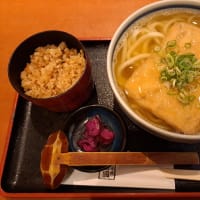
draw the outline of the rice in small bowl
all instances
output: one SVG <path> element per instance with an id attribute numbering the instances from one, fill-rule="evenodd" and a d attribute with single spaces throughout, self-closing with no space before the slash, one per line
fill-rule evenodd
<path id="1" fill-rule="evenodd" d="M 73 48 L 69 49 L 65 42 L 61 42 L 58 46 L 54 45 L 47 45 L 42 47 L 38 47 L 30 57 L 30 62 L 26 66 L 24 70 L 20 73 L 22 87 L 24 88 L 25 94 L 34 98 L 49 98 L 61 94 L 67 90 L 74 85 L 79 78 L 80 78 L 84 71 L 86 66 L 86 62 L 83 51 L 78 52 L 77 50 Z"/>
<path id="2" fill-rule="evenodd" d="M 89 99 L 93 88 L 93 84 L 91 72 L 91 68 L 87 54 L 83 45 L 76 37 L 68 33 L 60 31 L 45 31 L 31 36 L 20 44 L 16 49 L 11 57 L 8 69 L 8 73 L 9 79 L 12 85 L 21 96 L 37 105 L 48 109 L 49 110 L 59 112 L 65 112 L 73 110 L 79 107 Z"/>
<path id="3" fill-rule="evenodd" d="M 147 131 L 157 136 L 173 141 L 191 143 L 200 141 L 200 103 L 199 99 L 200 93 L 200 73 L 199 69 L 200 65 L 200 53 L 199 48 L 200 41 L 199 37 L 200 31 L 200 1 L 175 1 L 167 0 L 150 4 L 138 10 L 128 17 L 119 27 L 116 31 L 110 43 L 107 55 L 107 71 L 110 84 L 118 103 L 131 120 Z"/>

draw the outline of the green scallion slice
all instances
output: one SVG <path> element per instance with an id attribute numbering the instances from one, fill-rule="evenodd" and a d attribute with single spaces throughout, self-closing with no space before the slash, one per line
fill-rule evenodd
<path id="1" fill-rule="evenodd" d="M 164 68 L 162 69 L 160 73 L 160 77 L 161 81 L 166 82 L 168 82 L 169 87 L 170 91 L 172 89 L 177 92 L 177 99 L 182 103 L 186 105 L 187 104 L 191 103 L 195 98 L 190 89 L 189 84 L 193 84 L 195 85 L 199 84 L 200 74 L 200 62 L 193 53 L 178 54 L 177 52 L 173 51 L 169 51 L 169 53 L 166 49 L 166 54 L 165 56 L 161 58 L 161 63 L 164 64 Z M 172 40 L 167 42 L 166 48 L 171 47 L 175 47 L 176 45 L 176 40 Z M 187 43 L 184 45 L 188 45 L 191 43 Z"/>
<path id="2" fill-rule="evenodd" d="M 184 47 L 187 49 L 191 48 L 192 44 L 188 42 L 189 43 L 185 43 Z"/>
<path id="3" fill-rule="evenodd" d="M 170 40 L 172 41 L 168 41 L 166 46 L 169 47 L 175 47 L 176 45 L 176 40 Z"/>

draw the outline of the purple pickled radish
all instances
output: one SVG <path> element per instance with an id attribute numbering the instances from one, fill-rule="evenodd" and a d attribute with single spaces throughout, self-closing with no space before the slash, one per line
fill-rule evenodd
<path id="1" fill-rule="evenodd" d="M 100 143 L 103 145 L 108 145 L 112 143 L 114 139 L 114 132 L 110 130 L 107 128 L 103 128 L 100 133 Z"/>
<path id="2" fill-rule="evenodd" d="M 86 138 L 87 136 L 90 137 L 88 136 L 94 137 L 98 136 L 100 132 L 101 128 L 101 122 L 99 116 L 94 116 L 96 117 L 91 118 L 86 122 L 85 126 L 86 130 L 86 135 L 87 133 Z"/>
<path id="3" fill-rule="evenodd" d="M 81 149 L 82 150 L 88 152 L 92 152 L 99 151 L 98 147 L 97 146 L 97 142 L 94 138 L 90 137 L 88 138 L 80 139 L 78 142 L 78 144 Z"/>
<path id="4" fill-rule="evenodd" d="M 104 125 L 98 115 L 96 115 L 88 120 L 85 124 L 85 130 L 83 131 L 81 139 L 77 142 L 77 144 L 81 149 L 82 150 L 88 152 L 100 151 L 101 146 L 110 145 L 113 141 L 115 136 L 114 132 L 105 126 Z"/>

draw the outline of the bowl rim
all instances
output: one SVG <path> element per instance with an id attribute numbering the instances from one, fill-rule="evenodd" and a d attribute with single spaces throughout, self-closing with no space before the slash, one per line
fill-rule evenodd
<path id="1" fill-rule="evenodd" d="M 143 16 L 144 16 L 155 11 L 159 11 L 163 9 L 174 8 L 196 9 L 200 10 L 200 1 L 196 0 L 181 0 L 177 1 L 169 0 L 164 0 L 166 1 L 161 1 L 152 3 L 145 6 L 137 10 L 128 16 L 119 26 L 116 30 L 110 42 L 107 53 L 107 72 L 109 83 L 116 98 L 120 106 L 123 110 L 128 116 L 131 120 L 144 129 L 148 132 L 152 133 L 152 134 L 170 141 L 190 143 L 200 142 L 200 134 L 194 135 L 188 135 L 169 131 L 155 126 L 151 123 L 138 116 L 125 102 L 125 101 L 121 96 L 118 91 L 118 86 L 117 86 L 114 74 L 112 70 L 113 68 L 112 62 L 115 49 L 118 42 L 128 27 L 129 27 L 137 20 Z"/>

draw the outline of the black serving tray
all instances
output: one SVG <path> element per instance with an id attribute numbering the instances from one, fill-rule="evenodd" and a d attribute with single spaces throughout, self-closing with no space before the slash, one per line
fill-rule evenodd
<path id="1" fill-rule="evenodd" d="M 36 106 L 29 102 L 19 97 L 17 103 L 7 154 L 7 158 L 5 164 L 1 182 L 1 186 L 4 191 L 8 193 L 71 193 L 88 192 L 92 193 L 99 192 L 109 193 L 122 192 L 122 193 L 129 192 L 166 192 L 166 190 L 160 190 L 128 188 L 97 187 L 81 186 L 77 186 L 73 185 L 69 186 L 61 185 L 58 189 L 51 191 L 45 188 L 43 184 L 40 172 L 40 154 L 49 134 L 54 131 L 60 129 L 64 129 L 64 125 L 67 118 L 70 113 L 55 113 Z M 200 152 L 200 143 L 194 144 L 189 144 L 170 142 L 154 136 L 135 125 L 134 123 L 129 120 L 119 107 L 114 97 L 111 89 L 109 85 L 106 70 L 106 57 L 109 41 L 82 41 L 89 55 L 92 67 L 92 71 L 95 87 L 92 95 L 89 101 L 86 103 L 87 105 L 96 103 L 105 105 L 113 109 L 119 113 L 125 121 L 127 128 L 127 139 L 126 150 L 131 151 L 185 151 L 183 152 L 192 151 Z M 196 181 L 190 181 L 176 180 L 176 190 L 170 192 L 182 191 L 180 192 L 193 191 L 200 192 L 200 182 Z M 200 166 L 180 166 L 178 167 L 193 169 L 200 169 Z"/>

